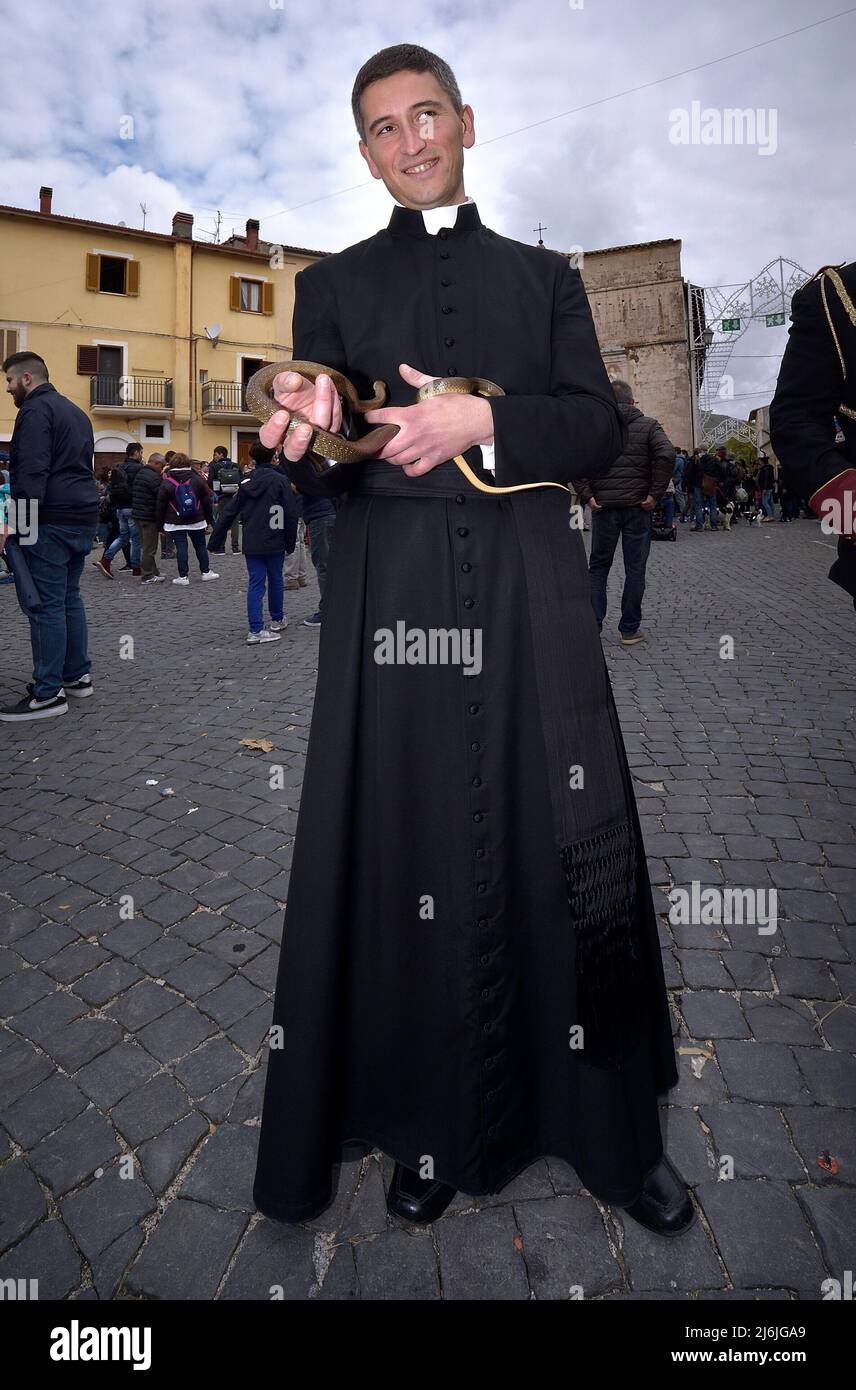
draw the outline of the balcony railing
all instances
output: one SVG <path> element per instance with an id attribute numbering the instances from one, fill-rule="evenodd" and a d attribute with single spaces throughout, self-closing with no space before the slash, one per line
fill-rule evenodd
<path id="1" fill-rule="evenodd" d="M 173 379 L 102 374 L 90 377 L 90 406 L 95 409 L 123 411 L 129 414 L 136 412 L 167 412 L 173 410 Z"/>
<path id="2" fill-rule="evenodd" d="M 233 381 L 209 380 L 202 385 L 202 415 L 233 415 L 249 414 L 246 403 L 246 388 L 243 384 Z"/>

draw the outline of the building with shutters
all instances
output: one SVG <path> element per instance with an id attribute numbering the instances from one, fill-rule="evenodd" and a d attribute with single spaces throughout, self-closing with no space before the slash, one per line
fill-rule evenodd
<path id="1" fill-rule="evenodd" d="M 220 443 L 243 462 L 258 426 L 245 407 L 244 388 L 249 377 L 263 363 L 289 357 L 295 274 L 324 253 L 261 241 L 258 221 L 248 220 L 245 234 L 220 244 L 194 239 L 192 216 L 177 212 L 170 235 L 65 216 L 53 210 L 51 188 L 41 188 L 39 211 L 0 206 L 0 359 L 27 347 L 45 358 L 53 385 L 87 412 L 94 428 L 97 472 L 124 456 L 127 442 L 140 441 L 146 452 L 171 448 L 207 461 Z M 0 449 L 10 439 L 16 411 L 5 392 L 0 405 Z"/>
<path id="2" fill-rule="evenodd" d="M 146 452 L 172 448 L 206 460 L 220 443 L 242 464 L 257 433 L 257 424 L 245 408 L 244 387 L 261 364 L 290 356 L 295 273 L 327 253 L 261 241 L 258 221 L 248 220 L 245 233 L 218 244 L 194 239 L 192 216 L 178 212 L 169 235 L 64 216 L 52 210 L 52 189 L 41 188 L 39 211 L 0 206 L 0 344 L 3 356 L 28 346 L 46 360 L 54 384 L 89 413 L 95 434 L 97 471 L 124 455 L 127 442 L 140 440 Z M 681 241 L 664 240 L 589 252 L 578 258 L 608 373 L 630 381 L 642 410 L 658 418 L 675 444 L 693 444 L 694 393 L 687 306 L 688 287 L 681 274 Z M 0 450 L 11 435 L 16 410 L 5 394 L 0 409 Z"/>

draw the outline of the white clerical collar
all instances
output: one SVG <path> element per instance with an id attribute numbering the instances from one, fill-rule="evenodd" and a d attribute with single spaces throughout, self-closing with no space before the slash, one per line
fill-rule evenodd
<path id="1" fill-rule="evenodd" d="M 441 227 L 449 227 L 454 226 L 457 219 L 457 211 L 460 204 L 453 204 L 445 206 L 421 210 L 424 223 L 427 231 L 435 236 Z M 474 199 L 468 195 L 463 202 L 473 203 Z M 395 200 L 397 206 L 403 207 L 404 205 Z"/>

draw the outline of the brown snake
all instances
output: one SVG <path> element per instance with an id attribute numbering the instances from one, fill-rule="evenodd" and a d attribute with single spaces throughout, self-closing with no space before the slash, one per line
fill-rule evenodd
<path id="1" fill-rule="evenodd" d="M 282 408 L 274 398 L 272 392 L 273 380 L 280 374 L 292 371 L 315 383 L 319 375 L 327 374 L 345 405 L 355 416 L 382 407 L 387 397 L 387 383 L 378 380 L 373 383 L 374 397 L 362 401 L 350 380 L 342 374 L 321 364 L 299 360 L 290 360 L 264 366 L 251 377 L 246 388 L 247 409 L 262 423 Z M 316 472 L 328 472 L 328 459 L 340 463 L 353 463 L 375 458 L 400 430 L 397 424 L 377 426 L 358 439 L 345 439 L 315 425 L 305 452 Z M 498 397 L 506 394 L 496 383 L 478 377 L 441 377 L 429 381 L 415 391 L 416 402 L 449 393 Z M 529 483 L 505 487 L 489 486 L 478 478 L 461 454 L 453 460 L 471 484 L 484 493 L 506 493 L 545 487 L 560 487 L 567 495 L 568 487 L 557 483 Z M 310 422 L 292 413 L 283 441 L 297 427 Z"/>
<path id="2" fill-rule="evenodd" d="M 339 395 L 354 414 L 364 414 L 370 410 L 382 407 L 387 397 L 387 385 L 382 381 L 375 381 L 373 387 L 375 394 L 372 399 L 361 400 L 351 381 L 340 373 L 317 363 L 296 360 L 267 365 L 251 376 L 246 389 L 247 408 L 261 421 L 265 421 L 281 408 L 272 395 L 273 380 L 277 375 L 291 371 L 297 372 L 314 383 L 321 373 L 328 375 Z M 347 439 L 315 426 L 306 451 L 316 460 L 331 459 L 339 463 L 352 463 L 376 457 L 387 443 L 399 432 L 399 425 L 388 424 L 374 428 L 359 439 Z M 417 401 L 445 393 L 479 394 L 483 396 L 496 396 L 504 394 L 499 386 L 480 378 L 449 377 L 436 379 L 419 388 L 415 393 Z M 285 437 L 296 427 L 307 422 L 298 415 L 292 415 Z"/>

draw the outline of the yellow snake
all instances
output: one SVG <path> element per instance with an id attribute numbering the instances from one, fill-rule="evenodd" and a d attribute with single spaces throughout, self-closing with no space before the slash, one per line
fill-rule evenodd
<path id="1" fill-rule="evenodd" d="M 328 375 L 344 404 L 355 415 L 382 407 L 387 397 L 387 383 L 380 381 L 373 382 L 374 398 L 362 400 L 350 380 L 341 373 L 317 363 L 299 360 L 290 360 L 264 366 L 251 377 L 246 388 L 247 409 L 262 423 L 282 408 L 274 398 L 272 388 L 275 377 L 286 372 L 296 372 L 314 383 L 321 374 Z M 327 471 L 326 460 L 331 459 L 339 463 L 352 463 L 374 458 L 399 431 L 399 425 L 389 424 L 376 427 L 358 439 L 347 439 L 314 425 L 306 453 L 317 472 Z M 503 389 L 494 383 L 480 377 L 445 377 L 433 379 L 415 391 L 416 402 L 447 393 L 476 394 L 485 397 L 505 395 Z M 566 485 L 552 482 L 535 482 L 504 487 L 488 485 L 478 478 L 464 458 L 459 454 L 454 461 L 469 483 L 483 493 L 501 494 L 546 487 L 559 487 L 568 495 L 570 490 Z M 299 425 L 312 423 L 293 413 L 286 431 L 285 439 Z"/>

